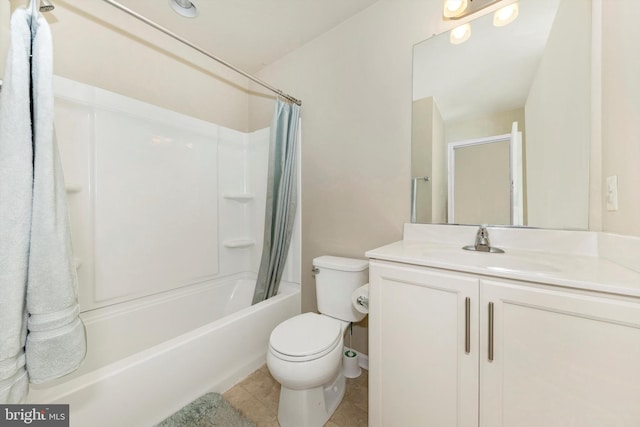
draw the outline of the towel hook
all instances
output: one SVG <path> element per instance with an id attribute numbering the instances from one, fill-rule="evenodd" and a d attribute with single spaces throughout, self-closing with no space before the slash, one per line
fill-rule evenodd
<path id="1" fill-rule="evenodd" d="M 27 7 L 31 12 L 32 14 L 36 14 L 38 11 L 43 12 L 49 12 L 55 9 L 55 7 L 50 1 L 46 0 L 30 0 Z"/>
<path id="2" fill-rule="evenodd" d="M 40 2 L 40 6 L 39 8 L 40 12 L 49 12 L 55 9 L 55 7 L 50 1 L 46 0 L 41 0 Z"/>

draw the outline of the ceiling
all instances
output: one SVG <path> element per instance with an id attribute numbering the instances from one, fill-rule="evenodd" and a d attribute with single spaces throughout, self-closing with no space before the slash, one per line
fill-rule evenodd
<path id="1" fill-rule="evenodd" d="M 264 67 L 329 30 L 378 1 L 373 0 L 192 0 L 199 12 L 199 16 L 195 18 L 185 18 L 174 12 L 169 4 L 169 0 L 117 0 L 122 4 L 167 28 L 207 51 L 250 73 L 254 73 Z"/>

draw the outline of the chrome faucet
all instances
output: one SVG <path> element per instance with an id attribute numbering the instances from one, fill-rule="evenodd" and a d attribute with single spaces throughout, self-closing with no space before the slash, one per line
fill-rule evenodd
<path id="1" fill-rule="evenodd" d="M 475 244 L 473 245 L 464 246 L 463 249 L 467 250 L 483 252 L 496 253 L 505 253 L 502 249 L 490 246 L 489 233 L 485 225 L 480 225 L 478 230 L 476 234 Z"/>
<path id="2" fill-rule="evenodd" d="M 475 244 L 475 251 L 489 252 L 490 248 L 489 234 L 487 229 L 485 225 L 481 225 L 478 230 L 476 235 Z"/>

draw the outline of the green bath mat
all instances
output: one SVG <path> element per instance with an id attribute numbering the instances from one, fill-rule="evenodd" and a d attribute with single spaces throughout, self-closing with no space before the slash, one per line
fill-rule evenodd
<path id="1" fill-rule="evenodd" d="M 157 427 L 256 427 L 254 423 L 246 419 L 219 393 L 208 393 L 192 402 L 157 425 Z"/>

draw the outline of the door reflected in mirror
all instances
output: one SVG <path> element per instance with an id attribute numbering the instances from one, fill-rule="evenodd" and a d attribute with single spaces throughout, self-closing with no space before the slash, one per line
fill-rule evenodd
<path id="1" fill-rule="evenodd" d="M 448 160 L 448 223 L 457 224 L 509 224 L 519 226 L 524 225 L 522 158 L 522 133 L 518 131 L 518 122 L 513 122 L 511 133 L 483 138 L 449 143 L 447 156 Z"/>
<path id="2" fill-rule="evenodd" d="M 492 13 L 471 20 L 471 37 L 462 44 L 451 44 L 449 33 L 437 35 L 414 46 L 412 139 L 412 221 L 424 223 L 449 223 L 511 225 L 563 229 L 588 229 L 589 189 L 591 57 L 591 0 L 520 0 L 518 18 L 507 26 L 494 27 Z M 521 134 L 521 145 L 506 144 L 496 150 L 499 145 L 469 146 L 460 157 L 458 149 L 470 143 L 512 134 L 514 122 Z M 456 182 L 466 176 L 464 187 Z M 430 179 L 413 180 L 416 176 Z"/>

